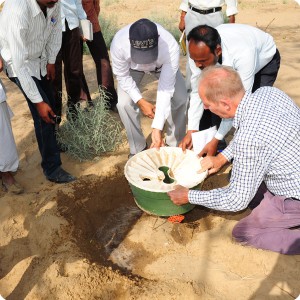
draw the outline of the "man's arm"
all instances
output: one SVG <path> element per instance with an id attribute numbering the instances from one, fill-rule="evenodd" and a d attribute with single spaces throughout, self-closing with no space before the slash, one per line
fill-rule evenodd
<path id="1" fill-rule="evenodd" d="M 28 54 L 27 43 L 28 25 L 28 21 L 25 14 L 21 14 L 19 11 L 11 16 L 13 21 L 9 23 L 7 29 L 8 33 L 7 36 L 8 36 L 7 40 L 10 51 L 12 63 L 14 70 L 25 94 L 36 106 L 39 114 L 43 120 L 47 123 L 54 123 L 51 117 L 56 116 L 48 104 L 44 102 L 33 79 L 28 71 L 26 64 Z"/>
<path id="2" fill-rule="evenodd" d="M 199 77 L 202 71 L 197 67 L 192 59 L 188 58 L 190 67 L 192 73 L 191 78 L 191 89 L 189 106 L 188 111 L 188 130 L 186 135 L 179 145 L 184 151 L 193 147 L 192 140 L 192 133 L 199 131 L 199 127 L 201 118 L 203 114 L 204 109 L 202 101 L 199 96 L 198 91 L 198 85 Z"/>
<path id="3" fill-rule="evenodd" d="M 168 45 L 168 53 L 164 53 L 163 62 L 159 79 L 158 86 L 156 103 L 155 114 L 153 121 L 151 126 L 153 130 L 152 133 L 152 138 L 153 138 L 151 147 L 156 147 L 158 148 L 164 145 L 162 137 L 162 131 L 166 120 L 171 112 L 171 103 L 173 95 L 175 90 L 176 76 L 179 69 L 179 60 L 180 52 L 178 44 L 170 33 L 164 31 L 165 38 Z"/>
<path id="4" fill-rule="evenodd" d="M 209 191 L 188 190 L 188 201 L 193 204 L 202 205 L 209 208 L 224 211 L 238 211 L 246 208 L 255 195 L 263 179 L 269 164 L 270 157 L 266 154 L 270 153 L 263 148 L 268 146 L 266 145 L 259 145 L 252 139 L 246 139 L 242 138 L 238 144 L 233 139 L 231 147 L 234 147 L 234 151 L 236 154 L 234 157 L 234 162 L 229 186 Z M 169 196 L 176 201 L 174 194 L 178 195 L 175 190 L 169 193 Z M 206 162 L 204 159 L 201 163 L 207 163 L 206 167 L 210 165 L 209 158 Z M 223 152 L 217 156 L 222 156 L 227 159 Z"/>
<path id="5" fill-rule="evenodd" d="M 77 15 L 79 20 L 87 19 L 87 17 L 86 13 L 83 8 L 82 4 L 82 0 L 75 0 L 75 2 L 77 10 Z"/>
<path id="6" fill-rule="evenodd" d="M 226 11 L 226 15 L 227 15 L 229 19 L 229 23 L 235 23 L 235 16 L 238 12 L 237 7 L 237 0 L 225 0 L 225 2 L 227 6 Z"/>
<path id="7" fill-rule="evenodd" d="M 179 10 L 181 10 L 180 21 L 178 27 L 181 30 L 179 31 L 183 31 L 185 28 L 185 16 L 187 12 L 188 8 L 188 0 L 183 0 L 181 4 L 180 5 Z"/>
<path id="8" fill-rule="evenodd" d="M 48 39 L 46 44 L 47 74 L 47 79 L 53 81 L 55 78 L 55 63 L 57 55 L 61 47 L 62 39 L 62 29 L 60 7 L 60 3 L 56 3 L 56 9 L 51 18 L 51 24 L 52 28 L 51 33 Z"/>

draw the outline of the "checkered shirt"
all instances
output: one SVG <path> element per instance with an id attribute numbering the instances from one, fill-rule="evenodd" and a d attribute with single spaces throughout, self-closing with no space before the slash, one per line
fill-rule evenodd
<path id="1" fill-rule="evenodd" d="M 233 122 L 233 127 L 236 129 L 234 137 L 229 145 L 222 153 L 229 161 L 234 158 L 231 178 L 230 183 L 227 187 L 216 189 L 209 191 L 189 191 L 189 202 L 195 204 L 202 205 L 214 209 L 224 211 L 238 211 L 246 208 L 255 195 L 261 183 L 265 182 L 269 191 L 276 195 L 296 198 L 300 200 L 300 161 L 299 157 L 300 143 L 300 108 L 283 92 L 273 87 L 262 87 L 253 94 L 246 92 L 237 109 Z"/>

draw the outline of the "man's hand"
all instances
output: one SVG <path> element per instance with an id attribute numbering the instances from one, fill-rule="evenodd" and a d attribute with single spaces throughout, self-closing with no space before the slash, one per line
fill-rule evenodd
<path id="1" fill-rule="evenodd" d="M 189 189 L 179 185 L 176 185 L 175 188 L 175 190 L 173 190 L 167 193 L 171 200 L 175 205 L 181 205 L 185 204 L 189 202 L 188 197 L 188 195 Z"/>
<path id="2" fill-rule="evenodd" d="M 185 17 L 186 13 L 187 12 L 183 11 L 181 13 L 179 25 L 178 27 L 181 32 L 183 32 L 185 28 Z"/>
<path id="3" fill-rule="evenodd" d="M 150 148 L 155 148 L 159 149 L 160 147 L 164 147 L 165 145 L 164 140 L 162 138 L 161 134 L 161 130 L 154 128 L 153 127 L 151 136 L 152 142 Z"/>
<path id="4" fill-rule="evenodd" d="M 204 157 L 201 161 L 201 169 L 197 172 L 200 173 L 201 173 L 207 170 L 209 175 L 212 174 L 216 173 L 227 163 L 228 163 L 227 159 L 221 153 L 216 156 L 208 156 Z"/>
<path id="5" fill-rule="evenodd" d="M 53 81 L 55 78 L 55 64 L 50 64 L 48 63 L 46 67 L 47 71 L 47 80 Z"/>
<path id="6" fill-rule="evenodd" d="M 229 15 L 229 23 L 235 23 L 235 15 L 231 15 L 230 17 Z"/>
<path id="7" fill-rule="evenodd" d="M 152 136 L 151 134 L 152 142 L 150 148 L 155 148 L 159 149 L 161 147 L 165 146 L 164 142 L 162 138 L 162 134 L 161 130 L 157 129 L 154 128 L 152 131 Z"/>
<path id="8" fill-rule="evenodd" d="M 56 116 L 49 105 L 45 102 L 40 102 L 35 104 L 37 109 L 40 116 L 43 120 L 44 122 L 49 123 L 55 124 L 54 120 L 52 118 L 56 117 Z"/>
<path id="9" fill-rule="evenodd" d="M 193 132 L 197 132 L 197 130 L 188 130 L 186 135 L 180 143 L 179 146 L 179 147 L 183 148 L 182 149 L 184 153 L 186 149 L 192 149 L 193 144 L 192 143 L 192 134 Z"/>
<path id="10" fill-rule="evenodd" d="M 0 58 L 0 72 L 2 72 L 3 68 L 3 62 L 1 56 Z"/>
<path id="11" fill-rule="evenodd" d="M 144 115 L 151 119 L 153 119 L 155 114 L 155 105 L 152 104 L 143 98 L 136 103 Z"/>
<path id="12" fill-rule="evenodd" d="M 215 138 L 214 138 L 208 143 L 207 143 L 200 153 L 198 155 L 199 157 L 206 156 L 213 156 L 215 155 L 217 151 L 217 147 L 219 142 L 219 140 Z"/>
<path id="13" fill-rule="evenodd" d="M 87 39 L 82 35 L 80 36 L 83 42 L 85 42 L 89 40 Z"/>

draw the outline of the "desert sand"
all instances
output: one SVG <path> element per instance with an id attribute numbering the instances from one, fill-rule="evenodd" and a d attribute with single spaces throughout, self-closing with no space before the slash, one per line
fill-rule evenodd
<path id="1" fill-rule="evenodd" d="M 62 153 L 63 167 L 79 178 L 74 184 L 56 185 L 44 179 L 40 165 L 40 158 L 33 130 L 33 123 L 25 100 L 16 87 L 1 74 L 8 91 L 8 102 L 15 114 L 12 123 L 20 159 L 20 167 L 15 177 L 25 187 L 25 193 L 17 197 L 0 191 L 0 294 L 6 299 L 65 299 L 229 299 L 295 299 L 300 293 L 300 256 L 286 256 L 275 253 L 242 246 L 232 240 L 231 231 L 236 222 L 248 214 L 248 210 L 237 213 L 222 213 L 199 207 L 186 214 L 184 222 L 180 224 L 170 223 L 164 218 L 148 215 L 137 208 L 123 173 L 129 150 L 126 142 L 116 152 L 103 155 L 93 161 L 81 163 Z M 273 35 L 282 56 L 281 68 L 275 86 L 283 90 L 300 105 L 300 35 L 300 6 L 293 0 L 240 0 L 236 22 L 257 26 Z M 172 17 L 176 26 L 179 16 L 179 1 L 136 0 L 102 1 L 101 13 L 107 17 L 116 17 L 120 27 L 139 18 L 155 14 Z M 228 167 L 205 181 L 204 189 L 219 187 L 227 184 Z M 92 60 L 87 55 L 84 59 L 86 73 L 91 92 L 96 91 L 96 77 Z M 154 100 L 156 83 L 144 81 L 143 91 L 146 98 Z M 144 133 L 149 134 L 150 121 L 143 117 Z M 181 57 L 181 63 L 183 74 L 185 58 Z"/>

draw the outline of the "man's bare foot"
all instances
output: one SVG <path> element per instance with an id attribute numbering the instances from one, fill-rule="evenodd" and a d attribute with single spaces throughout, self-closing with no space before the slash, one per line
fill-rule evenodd
<path id="1" fill-rule="evenodd" d="M 0 172 L 0 173 L 2 180 L 2 187 L 4 191 L 13 193 L 14 194 L 19 194 L 23 193 L 24 190 L 22 186 L 19 184 L 17 182 L 11 173 L 12 172 Z"/>

